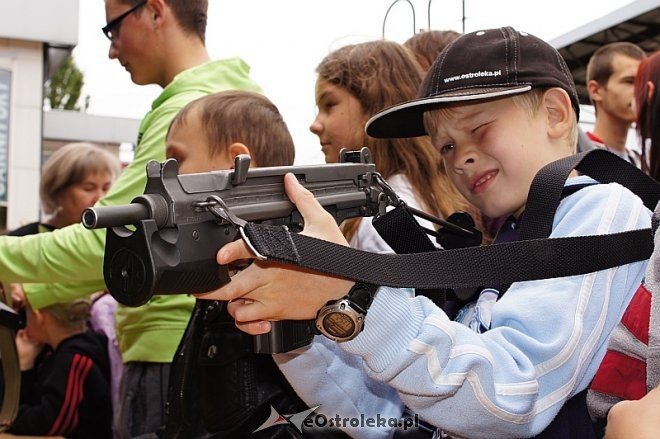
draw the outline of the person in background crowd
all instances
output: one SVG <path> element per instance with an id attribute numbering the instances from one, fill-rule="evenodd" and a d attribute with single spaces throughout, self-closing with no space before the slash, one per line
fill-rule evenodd
<path id="1" fill-rule="evenodd" d="M 27 302 L 27 329 L 16 338 L 22 374 L 20 404 L 17 416 L 8 431 L 17 435 L 61 436 L 78 439 L 95 438 L 108 439 L 112 437 L 112 408 L 110 394 L 110 367 L 107 349 L 107 339 L 102 334 L 88 330 L 87 323 L 90 313 L 90 299 L 77 299 L 71 302 L 59 303 L 35 311 Z M 35 364 L 38 343 L 47 344 L 53 352 L 39 364 Z"/>
<path id="2" fill-rule="evenodd" d="M 422 70 L 424 76 L 435 61 L 442 50 L 450 43 L 460 36 L 460 33 L 452 30 L 422 30 L 411 37 L 403 43 L 415 56 Z"/>
<path id="3" fill-rule="evenodd" d="M 614 330 L 608 346 L 608 351 L 591 385 L 588 396 L 589 410 L 599 432 L 605 428 L 606 438 L 651 437 L 647 429 L 660 427 L 660 412 L 655 406 L 658 402 L 658 390 L 654 390 L 660 385 L 660 364 L 657 359 L 660 346 L 660 268 L 660 229 L 655 234 L 655 246 L 642 285 L 632 299 L 618 326 Z M 635 82 L 634 108 L 637 121 L 637 133 L 645 145 L 642 169 L 655 179 L 659 179 L 658 149 L 660 144 L 660 118 L 657 92 L 660 81 L 660 52 L 656 52 L 640 63 Z M 656 209 L 654 223 L 660 220 L 660 203 Z"/>
<path id="4" fill-rule="evenodd" d="M 636 120 L 636 128 L 642 147 L 641 169 L 655 179 L 660 181 L 660 90 L 660 51 L 656 51 L 640 63 L 634 83 L 634 105 Z"/>
<path id="5" fill-rule="evenodd" d="M 632 107 L 634 81 L 639 64 L 646 56 L 645 52 L 634 44 L 627 42 L 618 42 L 605 45 L 596 50 L 590 59 L 587 67 L 586 80 L 588 93 L 595 110 L 596 121 L 592 132 L 587 132 L 587 136 L 595 146 L 606 149 L 618 155 L 628 161 L 641 167 L 638 155 L 626 148 L 626 143 L 628 131 L 635 119 Z"/>
<path id="6" fill-rule="evenodd" d="M 54 230 L 80 222 L 82 212 L 85 208 L 93 206 L 96 202 L 106 194 L 121 171 L 119 160 L 114 155 L 98 146 L 88 143 L 81 142 L 67 144 L 57 149 L 48 159 L 43 167 L 40 184 L 40 198 L 43 211 L 46 216 L 46 220 L 30 223 L 9 232 L 8 236 L 25 236 Z M 24 294 L 19 284 L 11 284 L 13 306 L 17 309 L 22 308 L 24 301 Z"/>
<path id="7" fill-rule="evenodd" d="M 78 142 L 64 145 L 57 149 L 47 160 L 43 168 L 40 183 L 40 199 L 46 219 L 30 223 L 9 232 L 8 236 L 23 236 L 47 232 L 79 222 L 84 209 L 93 205 L 106 194 L 121 171 L 120 163 L 117 157 L 99 146 L 90 143 Z M 35 370 L 39 368 L 42 362 L 53 353 L 50 346 L 28 337 L 25 329 L 20 329 L 17 334 L 17 344 L 29 345 L 35 356 L 29 360 Z M 2 286 L 10 290 L 12 305 L 22 316 L 22 321 L 26 320 L 25 294 L 20 283 L 8 283 Z M 23 375 L 21 384 L 23 388 L 33 388 L 37 386 L 35 374 L 29 373 Z"/>

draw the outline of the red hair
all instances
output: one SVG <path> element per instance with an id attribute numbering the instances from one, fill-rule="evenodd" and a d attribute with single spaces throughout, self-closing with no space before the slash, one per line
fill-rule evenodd
<path id="1" fill-rule="evenodd" d="M 641 61 L 636 76 L 634 86 L 634 93 L 636 105 L 636 119 L 637 131 L 642 144 L 642 169 L 656 180 L 660 180 L 660 100 L 658 96 L 660 84 L 660 51 L 656 51 L 652 55 Z M 646 142 L 650 141 L 650 146 L 646 148 Z M 654 85 L 652 91 L 649 83 Z"/>

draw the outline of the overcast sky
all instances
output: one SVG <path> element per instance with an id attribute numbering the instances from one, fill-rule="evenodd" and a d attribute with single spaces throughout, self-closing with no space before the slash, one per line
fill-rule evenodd
<path id="1" fill-rule="evenodd" d="M 261 86 L 266 94 L 279 108 L 287 122 L 296 144 L 296 164 L 321 163 L 323 159 L 317 137 L 307 130 L 315 115 L 314 95 L 315 67 L 328 52 L 346 44 L 381 38 L 385 13 L 394 0 L 209 0 L 209 20 L 207 32 L 207 45 L 212 59 L 240 56 L 251 65 L 251 75 Z M 135 86 L 118 62 L 107 58 L 109 43 L 99 30 L 105 23 L 104 0 L 80 0 L 80 21 L 79 42 L 74 51 L 75 61 L 86 76 L 83 93 L 90 96 L 89 113 L 140 119 L 148 110 L 152 100 L 161 92 L 158 86 Z M 465 0 L 466 31 L 510 25 L 547 40 L 551 40 L 628 4 L 632 0 Z M 415 9 L 416 22 L 413 28 L 412 9 L 407 0 L 397 2 L 388 15 L 385 28 L 385 38 L 402 42 L 413 34 L 413 29 L 427 29 L 429 0 L 410 0 Z M 430 25 L 432 29 L 462 30 L 462 0 L 436 0 L 431 2 Z"/>

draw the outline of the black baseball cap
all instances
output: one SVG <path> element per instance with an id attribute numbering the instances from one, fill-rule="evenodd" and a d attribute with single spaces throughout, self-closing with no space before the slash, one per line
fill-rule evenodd
<path id="1" fill-rule="evenodd" d="M 366 134 L 376 138 L 394 138 L 423 136 L 427 134 L 423 124 L 423 113 L 430 110 L 455 104 L 476 102 L 504 97 L 527 92 L 534 88 L 560 87 L 568 93 L 576 113 L 579 117 L 579 102 L 571 72 L 559 52 L 544 41 L 530 34 L 518 31 L 509 26 L 497 29 L 482 30 L 460 36 L 442 51 L 422 82 L 417 99 L 387 108 L 373 116 L 366 124 Z"/>

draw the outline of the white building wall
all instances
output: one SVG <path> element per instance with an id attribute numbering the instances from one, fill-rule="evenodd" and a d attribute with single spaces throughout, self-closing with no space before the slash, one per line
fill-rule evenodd
<path id="1" fill-rule="evenodd" d="M 0 5 L 0 37 L 21 40 L 52 43 L 56 45 L 73 46 L 77 45 L 78 35 L 79 0 L 1 0 Z"/>
<path id="2" fill-rule="evenodd" d="M 27 222 L 39 219 L 39 196 L 38 191 L 41 169 L 43 92 L 44 82 L 44 51 L 48 44 L 65 47 L 73 47 L 77 44 L 78 30 L 78 0 L 31 0 L 9 1 L 2 0 L 0 4 L 0 70 L 11 71 L 11 84 L 9 108 L 9 137 L 7 169 L 7 200 L 0 205 L 6 207 L 6 226 L 9 230 Z"/>
<path id="3" fill-rule="evenodd" d="M 7 228 L 12 229 L 28 221 L 33 221 L 39 218 L 39 182 L 41 170 L 41 160 L 43 72 L 43 44 L 34 42 L 0 39 L 0 69 L 11 72 L 9 124 L 8 171 L 6 184 L 7 198 L 4 204 L 7 208 Z"/>

